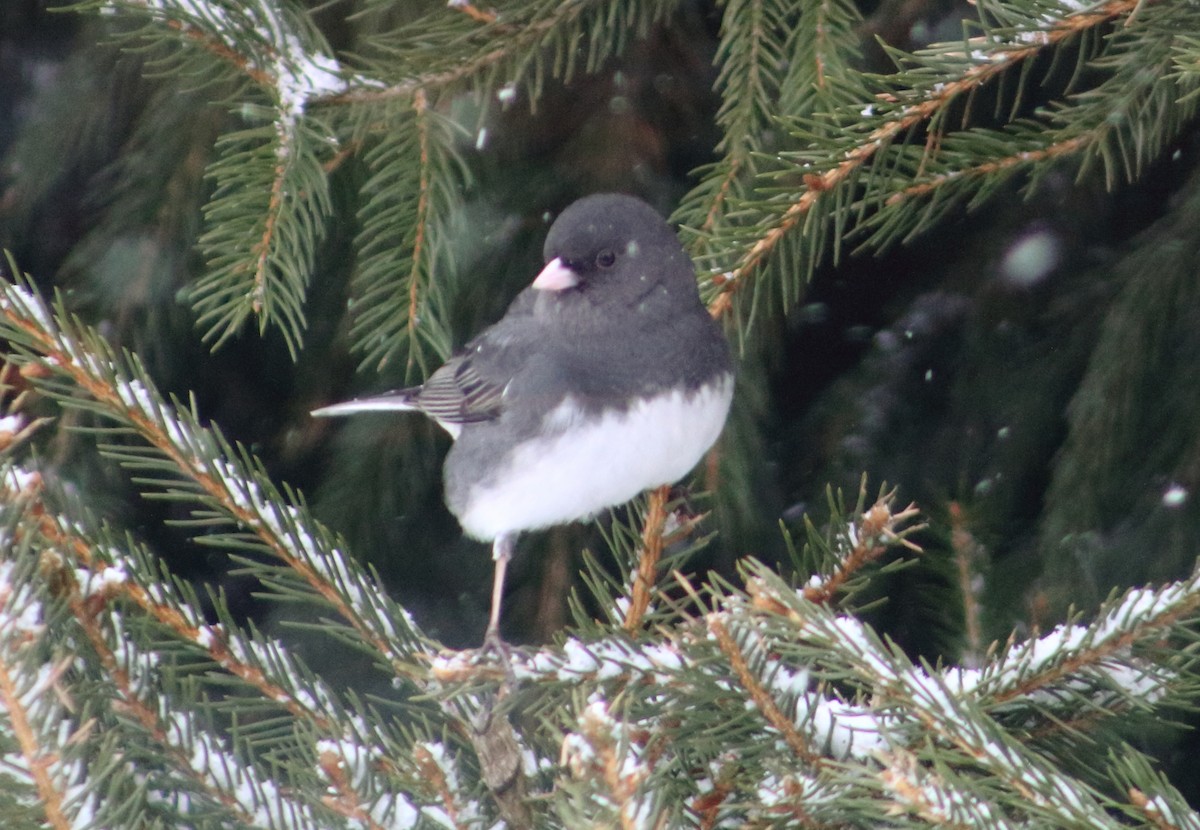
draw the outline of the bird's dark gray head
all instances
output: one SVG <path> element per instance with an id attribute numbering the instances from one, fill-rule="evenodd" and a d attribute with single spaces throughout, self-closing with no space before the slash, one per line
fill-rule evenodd
<path id="1" fill-rule="evenodd" d="M 628 195 L 607 193 L 588 196 L 574 203 L 561 213 L 550 228 L 544 247 L 544 254 L 548 268 L 533 286 L 561 294 L 563 300 L 597 300 L 602 293 L 606 302 L 621 301 L 630 304 L 656 293 L 666 296 L 695 292 L 694 268 L 671 228 L 657 211 L 641 200 Z"/>

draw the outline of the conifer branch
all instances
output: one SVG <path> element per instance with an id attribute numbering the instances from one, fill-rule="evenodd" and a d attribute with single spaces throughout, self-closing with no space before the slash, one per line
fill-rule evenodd
<path id="1" fill-rule="evenodd" d="M 705 234 L 711 234 L 716 226 L 718 218 L 724 211 L 726 204 L 729 200 L 735 184 L 741 176 L 744 161 L 738 158 L 734 158 L 729 161 L 717 187 L 701 226 L 701 231 Z"/>
<path id="2" fill-rule="evenodd" d="M 385 826 L 374 819 L 352 787 L 345 769 L 345 762 L 335 753 L 327 751 L 321 753 L 318 763 L 325 779 L 329 784 L 330 792 L 324 796 L 323 803 L 337 814 L 371 830 L 385 830 Z"/>
<path id="3" fill-rule="evenodd" d="M 414 754 L 414 760 L 420 775 L 426 783 L 437 795 L 441 802 L 443 812 L 453 827 L 466 829 L 460 816 L 461 807 L 458 801 L 457 775 L 447 767 L 449 760 L 445 755 L 445 748 L 439 744 L 423 744 L 416 747 Z"/>
<path id="4" fill-rule="evenodd" d="M 131 714 L 145 731 L 166 747 L 167 743 L 157 712 L 143 702 L 128 671 L 118 660 L 98 622 L 102 614 L 113 611 L 109 603 L 119 592 L 145 599 L 145 591 L 121 591 L 130 586 L 125 573 L 117 567 L 94 561 L 91 547 L 78 535 L 64 533 L 64 525 L 40 504 L 35 514 L 38 522 L 38 534 L 53 546 L 54 553 L 46 552 L 42 554 L 42 570 L 59 596 L 64 597 L 71 613 L 121 697 L 116 704 L 127 714 Z M 65 567 L 61 554 L 64 548 L 85 568 L 89 582 L 89 590 L 85 593 L 78 581 L 75 570 Z M 190 769 L 190 759 L 175 751 L 178 769 Z M 40 485 L 26 489 L 25 494 L 39 491 Z M 167 614 L 168 622 L 176 622 L 174 614 Z M 222 793 L 210 793 L 219 799 Z M 226 806 L 234 806 L 231 799 Z"/>
<path id="5" fill-rule="evenodd" d="M 784 716 L 770 695 L 757 680 L 750 668 L 737 643 L 731 635 L 719 615 L 711 613 L 707 620 L 708 630 L 713 634 L 721 651 L 727 658 L 738 682 L 748 692 L 751 699 L 765 718 L 783 737 L 789 747 L 804 763 L 816 765 L 821 759 L 809 746 L 808 742 L 794 726 L 791 719 Z"/>
<path id="6" fill-rule="evenodd" d="M 477 17 L 452 6 L 451 13 L 470 22 L 471 28 L 456 33 L 454 54 L 449 56 L 446 49 L 435 47 L 425 52 L 424 66 L 443 64 L 445 68 L 415 71 L 403 80 L 381 88 L 367 87 L 354 88 L 315 98 L 314 105 L 370 104 L 409 99 L 419 88 L 430 95 L 452 91 L 464 85 L 508 70 L 506 89 L 515 90 L 517 85 L 525 82 L 531 103 L 537 99 L 543 75 L 549 74 L 568 81 L 576 71 L 580 53 L 586 56 L 586 70 L 591 71 L 605 58 L 622 47 L 628 30 L 643 33 L 649 22 L 664 17 L 675 4 L 675 0 L 584 0 L 568 3 L 534 1 L 507 9 L 504 15 L 482 25 Z M 414 22 L 411 31 L 403 30 L 393 36 L 406 37 L 418 32 L 428 39 L 429 32 L 442 28 L 439 18 L 448 12 L 440 11 Z M 573 41 L 583 36 L 587 49 L 562 49 L 563 40 Z M 483 47 L 471 54 L 463 54 L 462 43 L 484 43 Z M 543 52 L 554 52 L 552 71 L 546 72 Z M 594 40 L 591 34 L 616 35 L 615 39 Z M 602 21 L 610 24 L 606 27 L 584 26 Z M 385 38 L 383 48 L 392 48 Z"/>
<path id="7" fill-rule="evenodd" d="M 97 808 L 95 786 L 105 777 L 98 773 L 91 776 L 85 759 L 95 723 L 82 718 L 92 712 L 73 696 L 72 679 L 78 664 L 77 656 L 55 637 L 63 621 L 63 604 L 47 596 L 40 583 L 40 556 L 29 536 L 18 528 L 37 508 L 31 489 L 37 487 L 37 480 L 7 466 L 0 473 L 0 478 L 18 491 L 14 498 L 4 501 L 2 510 L 7 542 L 0 554 L 0 790 L 5 796 L 5 818 L 62 829 L 77 827 L 81 818 L 93 814 Z"/>
<path id="8" fill-rule="evenodd" d="M 799 614 L 805 634 L 826 647 L 835 649 L 856 664 L 859 681 L 874 689 L 880 707 L 888 698 L 926 731 L 956 747 L 981 768 L 1001 779 L 1047 820 L 1074 823 L 1096 822 L 1097 827 L 1113 826 L 1100 807 L 1101 797 L 1092 787 L 1060 774 L 1022 746 L 991 721 L 977 713 L 970 697 L 952 693 L 943 679 L 907 665 L 904 656 L 884 647 L 864 625 L 853 618 L 831 616 L 817 604 L 792 605 Z"/>
<path id="9" fill-rule="evenodd" d="M 368 150 L 364 160 L 373 175 L 363 184 L 364 220 L 357 241 L 361 253 L 352 281 L 353 347 L 363 354 L 363 363 L 381 368 L 407 351 L 406 364 L 410 373 L 414 365 L 427 375 L 430 353 L 444 358 L 450 350 L 451 341 L 446 304 L 454 269 L 447 245 L 468 173 L 452 145 L 462 131 L 435 111 L 422 90 L 415 93 L 405 118 Z"/>
<path id="10" fill-rule="evenodd" d="M 119 9 L 145 15 L 155 22 L 178 34 L 186 41 L 204 50 L 263 88 L 273 88 L 277 82 L 277 76 L 268 68 L 271 64 L 262 62 L 261 57 L 240 50 L 248 41 L 234 37 L 235 31 L 218 5 L 204 6 L 182 0 L 108 0 L 94 5 L 101 9 Z M 206 10 L 211 16 L 210 20 L 200 15 Z M 88 4 L 79 4 L 78 9 Z"/>
<path id="11" fill-rule="evenodd" d="M 1177 788 L 1172 785 L 1150 757 L 1128 746 L 1121 746 L 1119 760 L 1114 752 L 1112 757 L 1116 762 L 1113 778 L 1117 788 L 1116 801 L 1123 797 L 1128 799 L 1129 805 L 1120 805 L 1131 820 L 1143 822 L 1148 820 L 1153 827 L 1168 827 L 1172 830 L 1200 830 L 1200 815 Z"/>
<path id="12" fill-rule="evenodd" d="M 211 166 L 210 175 L 217 180 L 216 194 L 205 208 L 211 227 L 201 240 L 209 259 L 210 272 L 194 286 L 193 296 L 201 323 L 208 326 L 207 337 L 219 345 L 234 335 L 249 317 L 258 319 L 260 331 L 277 324 L 295 357 L 304 325 L 303 306 L 316 246 L 331 209 L 324 166 L 318 156 L 330 139 L 304 118 L 305 108 L 314 96 L 345 89 L 347 73 L 326 52 L 327 48 L 306 18 L 268 0 L 259 0 L 227 7 L 219 3 L 196 4 L 190 0 L 97 4 L 101 8 L 119 8 L 143 15 L 237 69 L 267 94 L 273 105 L 256 113 L 272 120 L 273 129 L 253 128 L 236 132 L 217 144 L 226 152 Z"/>
<path id="13" fill-rule="evenodd" d="M 117 612 L 120 601 L 137 608 L 179 639 L 206 653 L 213 663 L 258 692 L 264 699 L 276 702 L 292 716 L 310 722 L 314 728 L 323 733 L 338 733 L 337 725 L 323 713 L 313 708 L 312 701 L 303 701 L 282 685 L 271 678 L 259 667 L 246 662 L 235 652 L 246 653 L 245 644 L 232 649 L 221 626 L 209 625 L 194 619 L 180 606 L 153 597 L 153 592 L 139 582 L 137 574 L 128 572 L 123 566 L 98 560 L 92 542 L 72 530 L 73 525 L 44 509 L 39 516 L 39 534 L 61 550 L 66 550 L 88 576 L 89 584 L 85 595 L 72 572 L 62 567 L 56 580 L 64 586 L 69 607 L 100 657 L 101 663 L 127 695 L 125 702 L 135 711 L 150 712 L 136 700 L 126 672 L 112 659 L 113 655 L 96 623 L 101 614 Z"/>
<path id="14" fill-rule="evenodd" d="M 718 86 L 728 86 L 722 112 L 718 113 L 718 119 L 725 121 L 726 131 L 717 149 L 728 152 L 731 162 L 746 162 L 754 148 L 753 139 L 755 122 L 763 118 L 770 108 L 770 90 L 763 76 L 765 61 L 762 56 L 768 37 L 775 35 L 776 27 L 765 21 L 764 0 L 728 0 L 722 20 L 722 27 L 726 29 L 723 46 L 727 50 L 731 50 L 735 44 L 747 46 L 745 55 L 736 60 L 723 60 L 722 65 L 730 75 L 736 74 L 732 67 L 738 67 L 741 76 Z"/>
<path id="15" fill-rule="evenodd" d="M 982 611 L 979 600 L 981 589 L 977 584 L 982 585 L 982 576 L 978 575 L 977 561 L 982 555 L 982 548 L 969 529 L 965 510 L 957 501 L 949 504 L 949 514 L 951 537 L 950 544 L 954 555 L 959 594 L 962 598 L 963 608 L 965 646 L 959 659 L 968 667 L 977 668 L 983 657 L 985 645 L 983 641 L 981 617 Z"/>
<path id="16" fill-rule="evenodd" d="M 175 770 L 187 778 L 190 784 L 213 801 L 223 806 L 236 820 L 249 824 L 254 822 L 254 812 L 194 765 L 191 754 L 175 741 L 162 720 L 160 711 L 143 700 L 130 673 L 118 660 L 98 622 L 100 613 L 115 611 L 103 603 L 118 593 L 110 588 L 85 597 L 72 572 L 60 568 L 59 580 L 66 590 L 68 607 L 88 640 L 107 676 L 115 686 L 120 698 L 113 703 L 114 708 L 125 716 L 134 718 L 144 733 L 159 746 Z M 93 573 L 104 586 L 116 584 L 105 579 L 103 570 Z M 143 598 L 146 592 L 138 591 Z M 126 581 L 123 586 L 130 587 Z"/>
<path id="17" fill-rule="evenodd" d="M 998 668 L 1008 665 L 1020 670 L 1020 680 L 993 690 L 999 704 L 1018 697 L 1028 697 L 1037 691 L 1063 682 L 1088 670 L 1098 671 L 1129 682 L 1142 681 L 1147 687 L 1141 691 L 1152 696 L 1162 688 L 1163 681 L 1147 665 L 1142 676 L 1121 677 L 1122 669 L 1107 669 L 1114 657 L 1127 654 L 1135 645 L 1152 643 L 1163 630 L 1174 628 L 1181 620 L 1194 618 L 1200 609 L 1200 566 L 1187 580 L 1158 589 L 1133 589 L 1103 610 L 1096 622 L 1089 627 L 1073 625 L 1061 626 L 1039 639 L 1043 649 L 1061 643 L 1062 647 L 1053 649 L 1056 658 L 1037 667 L 1033 650 L 1019 646 L 1008 651 L 992 672 L 1003 678 L 1004 672 Z"/>
<path id="18" fill-rule="evenodd" d="M 331 209 L 328 181 L 320 154 L 325 149 L 325 140 L 313 132 L 310 125 L 283 117 L 271 129 L 246 129 L 223 138 L 217 145 L 226 151 L 209 169 L 218 191 L 204 209 L 211 228 L 199 240 L 209 256 L 209 272 L 197 282 L 192 292 L 199 323 L 207 327 L 206 338 L 219 346 L 238 333 L 248 318 L 258 319 L 260 333 L 276 323 L 294 357 L 298 352 L 305 323 L 303 308 L 315 251 Z M 253 240 L 247 248 L 242 247 L 245 237 Z"/>
<path id="19" fill-rule="evenodd" d="M 606 545 L 617 558 L 618 573 L 612 573 L 610 567 L 585 551 L 583 579 L 608 621 L 630 634 L 646 627 L 648 620 L 666 612 L 655 602 L 661 598 L 660 583 L 665 575 L 670 575 L 694 554 L 704 542 L 704 537 L 691 538 L 708 513 L 688 514 L 686 509 L 671 501 L 672 487 L 649 490 L 636 502 L 636 509 L 629 512 L 627 522 L 614 514 L 614 520 L 601 529 Z M 592 614 L 572 599 L 576 619 L 585 629 Z"/>
<path id="20" fill-rule="evenodd" d="M 1145 756 L 1128 746 L 1080 758 L 1081 741 L 1131 715 L 1196 698 L 1193 630 L 1200 617 L 1200 576 L 1111 598 L 1093 618 L 985 650 L 960 526 L 955 527 L 972 665 L 920 664 L 843 609 L 890 550 L 913 549 L 914 510 L 893 510 L 890 494 L 847 511 L 838 495 L 828 523 L 812 524 L 797 567 L 814 578 L 797 586 L 748 561 L 744 589 L 717 576 L 677 601 L 657 584 L 679 558 L 665 489 L 603 528 L 617 571 L 589 558 L 589 583 L 606 615 L 599 621 L 577 601 L 578 629 L 548 647 L 513 648 L 511 666 L 460 653 L 431 659 L 432 646 L 287 488 L 277 488 L 255 457 L 202 425 L 195 407 L 159 397 L 140 364 L 20 283 L 0 290 L 0 328 L 37 390 L 82 413 L 103 458 L 121 463 L 142 495 L 182 504 L 195 540 L 229 551 L 270 597 L 313 604 L 334 620 L 320 628 L 404 682 L 394 721 L 349 691 L 332 693 L 284 644 L 234 622 L 221 596 L 211 596 L 216 622 L 204 616 L 194 588 L 165 572 L 142 545 L 41 501 L 37 476 L 17 466 L 0 483 L 7 546 L 0 554 L 0 622 L 20 586 L 34 588 L 27 624 L 65 625 L 63 638 L 0 624 L 0 801 L 12 791 L 26 815 L 56 825 L 37 799 L 49 785 L 68 827 L 109 792 L 136 792 L 150 812 L 101 804 L 91 824 L 121 830 L 150 821 L 169 825 L 200 801 L 207 823 L 294 829 L 531 826 L 655 827 L 1118 826 L 1200 828 L 1194 811 Z M 924 231 L 953 204 L 977 205 L 1017 174 L 1038 178 L 1070 161 L 1101 164 L 1110 179 L 1135 176 L 1195 117 L 1198 44 L 1190 5 L 1134 1 L 979 3 L 978 36 L 897 57 L 899 72 L 886 78 L 864 73 L 850 0 L 727 0 L 718 55 L 721 155 L 680 209 L 713 315 L 747 327 L 769 280 L 793 303 L 808 277 L 849 239 L 875 251 Z M 450 348 L 456 229 L 470 168 L 455 148 L 471 146 L 461 122 L 520 95 L 535 103 L 544 80 L 594 67 L 677 5 L 675 0 L 514 0 L 497 11 L 458 0 L 352 48 L 364 72 L 342 67 L 300 5 L 269 0 L 138 0 L 83 5 L 130 10 L 147 24 L 132 36 L 161 74 L 164 98 L 190 73 L 233 81 L 220 97 L 239 124 L 219 142 L 205 239 L 210 272 L 191 292 L 212 341 L 232 337 L 246 320 L 280 330 L 294 351 L 306 326 L 308 281 L 333 211 L 330 175 L 358 182 L 359 235 L 347 246 L 357 269 L 349 300 L 354 347 L 367 360 L 396 361 L 413 373 Z M 24 699 L 27 726 L 14 726 L 9 699 L 35 677 L 43 710 Z M 1032 112 L 1027 90 L 1048 63 L 1050 102 Z M 26 428 L 1 419 L 0 451 L 20 442 Z M 1058 69 L 1075 59 L 1075 74 L 1060 94 Z M 995 99 L 990 128 L 971 109 Z M 393 9 L 383 1 L 362 5 L 385 21 Z M 8 653 L 28 633 L 38 652 Z M 45 759 L 45 783 L 35 780 L 32 758 Z"/>
<path id="21" fill-rule="evenodd" d="M 424 89 L 417 89 L 413 95 L 413 107 L 415 114 L 419 159 L 418 199 L 414 223 L 415 231 L 412 253 L 412 267 L 408 277 L 409 289 L 407 330 L 411 341 L 415 339 L 419 321 L 421 276 L 428 219 L 430 181 L 429 176 L 430 159 L 429 134 L 426 118 L 428 106 Z M 410 346 L 408 364 L 411 370 L 417 350 Z M 428 269 L 431 279 L 433 269 Z"/>
<path id="22" fill-rule="evenodd" d="M 645 826 L 646 805 L 641 796 L 641 786 L 649 774 L 649 769 L 643 764 L 629 738 L 625 725 L 612 717 L 605 702 L 598 699 L 589 702 L 579 717 L 578 731 L 567 736 L 563 744 L 563 759 L 575 779 L 594 782 L 591 793 L 616 819 L 621 830 L 632 830 Z"/>
<path id="23" fill-rule="evenodd" d="M 763 811 L 762 822 L 790 819 L 806 830 L 834 830 L 843 826 L 841 819 L 828 822 L 817 820 L 806 806 L 829 799 L 837 799 L 840 795 L 835 788 L 824 785 L 811 778 L 801 775 L 790 774 L 764 781 L 758 795 L 762 802 Z"/>
<path id="24" fill-rule="evenodd" d="M 1180 826 L 1171 822 L 1167 815 L 1141 791 L 1132 787 L 1129 793 L 1130 802 L 1140 811 L 1147 822 L 1158 830 L 1180 830 Z"/>
<path id="25" fill-rule="evenodd" d="M 1023 151 L 1016 154 L 988 161 L 972 167 L 959 169 L 933 175 L 924 181 L 913 184 L 887 197 L 886 205 L 890 207 L 915 197 L 926 197 L 941 187 L 953 183 L 960 183 L 964 179 L 988 177 L 1017 168 L 1051 160 L 1061 156 L 1075 155 L 1093 143 L 1096 137 L 1094 132 L 1054 142 L 1043 148 Z"/>
<path id="26" fill-rule="evenodd" d="M 1158 830 L 1200 830 L 1200 816 L 1188 806 L 1177 791 L 1159 794 L 1152 797 L 1136 787 L 1130 787 L 1128 793 L 1129 800 L 1145 821 Z"/>
<path id="27" fill-rule="evenodd" d="M 133 431 L 192 484 L 201 501 L 218 510 L 237 526 L 248 530 L 263 548 L 341 616 L 400 676 L 413 677 L 424 673 L 412 665 L 413 654 L 398 650 L 395 642 L 385 637 L 378 622 L 398 623 L 392 634 L 406 630 L 405 640 L 415 636 L 411 623 L 393 608 L 374 608 L 378 615 L 374 623 L 361 616 L 362 607 L 350 601 L 347 591 L 360 598 L 379 598 L 363 576 L 342 561 L 343 553 L 323 547 L 317 540 L 327 536 L 323 528 L 309 526 L 300 507 L 275 491 L 266 476 L 254 476 L 232 452 L 219 433 L 199 428 L 193 415 L 178 412 L 160 400 L 145 377 L 126 378 L 113 357 L 104 354 L 100 338 L 75 333 L 61 318 L 58 326 L 47 307 L 35 296 L 21 287 L 6 285 L 0 305 L 0 325 L 54 375 L 68 379 L 94 401 L 100 413 Z"/>
<path id="28" fill-rule="evenodd" d="M 392 100 L 408 100 L 419 91 L 440 91 L 473 77 L 501 63 L 525 52 L 530 48 L 530 44 L 566 21 L 573 21 L 582 10 L 583 3 L 559 6 L 561 18 L 550 17 L 537 20 L 528 25 L 518 27 L 506 23 L 506 34 L 512 39 L 504 41 L 504 45 L 489 50 L 452 69 L 428 73 L 382 88 L 371 86 L 336 93 L 315 99 L 313 105 L 332 105 L 385 103 Z"/>
<path id="29" fill-rule="evenodd" d="M 18 743 L 21 755 L 38 794 L 46 821 L 55 830 L 68 830 L 73 826 L 63 809 L 64 794 L 53 776 L 54 752 L 40 742 L 33 727 L 26 703 L 29 698 L 29 689 L 22 690 L 21 684 L 28 684 L 30 678 L 18 663 L 10 662 L 9 651 L 15 644 L 9 641 L 16 638 L 9 634 L 4 637 L 4 647 L 0 649 L 0 702 Z M 13 586 L 0 583 L 0 612 L 6 612 L 8 603 L 12 596 Z M 67 666 L 61 663 L 54 671 L 61 673 Z M 42 688 L 39 694 L 49 694 L 49 689 Z"/>
<path id="30" fill-rule="evenodd" d="M 450 782 L 445 770 L 428 746 L 418 746 L 413 754 L 413 758 L 421 775 L 442 801 L 442 807 L 451 822 L 457 828 L 461 828 L 462 824 L 458 820 L 458 806 L 455 801 L 455 795 L 451 791 Z"/>
<path id="31" fill-rule="evenodd" d="M 728 0 L 722 13 L 721 40 L 715 60 L 722 67 L 715 86 L 723 98 L 715 119 L 722 128 L 722 137 L 715 149 L 723 155 L 717 163 L 698 171 L 703 180 L 685 199 L 675 214 L 684 218 L 702 216 L 696 243 L 702 249 L 715 231 L 726 223 L 726 212 L 737 203 L 759 168 L 756 155 L 762 148 L 761 134 L 770 126 L 779 91 L 774 70 L 784 62 L 787 6 L 772 0 Z"/>
<path id="32" fill-rule="evenodd" d="M 177 19 L 168 19 L 163 22 L 168 28 L 177 32 L 188 40 L 232 67 L 260 87 L 268 88 L 274 85 L 275 79 L 268 71 L 254 64 L 252 58 L 237 51 L 226 40 L 215 38 L 211 34 Z"/>
<path id="33" fill-rule="evenodd" d="M 863 568 L 876 561 L 891 547 L 897 543 L 918 554 L 922 550 L 906 537 L 925 528 L 924 523 L 901 528 L 908 521 L 919 514 L 914 504 L 894 514 L 889 507 L 895 496 L 894 491 L 883 496 L 870 508 L 862 513 L 860 526 L 851 523 L 847 527 L 847 535 L 850 546 L 839 558 L 830 574 L 824 577 L 814 576 L 803 589 L 804 598 L 817 604 L 830 603 Z"/>
<path id="34" fill-rule="evenodd" d="M 952 784 L 946 771 L 941 771 L 922 765 L 914 754 L 904 749 L 894 749 L 882 754 L 885 765 L 878 774 L 885 792 L 889 793 L 895 804 L 895 810 L 888 811 L 896 815 L 914 814 L 929 825 L 955 828 L 966 827 L 978 827 L 990 830 L 1016 830 L 1023 825 L 1009 820 L 999 805 L 983 799 L 969 788 Z"/>
<path id="35" fill-rule="evenodd" d="M 909 673 L 898 678 L 906 684 L 903 690 L 906 702 L 917 704 L 910 710 L 928 731 L 958 747 L 990 774 L 998 776 L 1048 820 L 1057 823 L 1079 823 L 1083 826 L 1116 827 L 1116 823 L 1108 818 L 1102 807 L 1102 797 L 1089 786 L 1059 773 L 1004 733 L 974 715 L 963 701 L 954 699 L 925 678 Z"/>
<path id="36" fill-rule="evenodd" d="M 284 195 L 284 184 L 287 167 L 283 160 L 287 159 L 295 149 L 289 146 L 290 135 L 281 131 L 279 135 L 279 145 L 276 156 L 282 160 L 276 165 L 270 188 L 270 197 L 264 212 L 261 235 L 259 239 L 251 248 L 250 252 L 254 265 L 250 295 L 250 306 L 255 315 L 262 319 L 269 289 L 269 265 L 270 255 L 279 224 Z"/>
<path id="37" fill-rule="evenodd" d="M 119 10 L 146 17 L 152 22 L 178 34 L 187 42 L 212 55 L 276 98 L 287 120 L 292 120 L 302 112 L 310 100 L 344 90 L 348 83 L 371 85 L 374 81 L 355 75 L 344 81 L 342 69 L 336 60 L 327 56 L 316 29 L 309 24 L 306 17 L 295 13 L 286 4 L 267 0 L 250 0 L 227 6 L 218 1 L 198 3 L 193 0 L 87 0 L 74 5 L 75 9 Z M 319 51 L 307 51 L 314 44 Z"/>
<path id="38" fill-rule="evenodd" d="M 64 519 L 36 501 L 41 488 L 37 475 L 19 473 L 4 477 L 5 500 L 21 499 L 33 505 L 27 511 L 38 535 L 52 546 L 41 556 L 41 575 L 64 602 L 87 639 L 105 673 L 119 694 L 111 705 L 138 723 L 146 737 L 157 744 L 175 771 L 189 782 L 195 793 L 203 793 L 248 826 L 255 823 L 254 805 L 236 796 L 207 768 L 196 768 L 189 738 L 166 710 L 146 698 L 154 684 L 145 677 L 131 674 L 130 666 L 142 667 L 133 641 L 122 640 L 119 627 L 111 636 L 102 631 L 100 620 L 119 621 L 127 606 L 140 610 L 181 642 L 206 655 L 214 664 L 299 721 L 307 723 L 320 738 L 322 770 L 331 762 L 332 746 L 341 746 L 346 725 L 333 716 L 344 709 L 334 692 L 322 683 L 296 690 L 308 671 L 299 669 L 284 647 L 274 644 L 270 662 L 251 663 L 247 658 L 257 647 L 239 631 L 195 620 L 191 606 L 166 601 L 164 591 L 140 584 L 141 569 L 101 560 L 96 551 L 113 547 L 84 538 L 78 531 L 79 523 Z M 336 799 L 324 799 L 324 805 L 345 816 L 362 809 L 362 794 L 346 779 Z M 380 755 L 374 765 L 391 786 L 405 788 L 407 781 L 393 759 Z M 110 645 L 110 637 L 116 637 L 125 656 L 119 660 Z M 236 776 L 258 775 L 242 765 Z M 301 799 L 294 808 L 302 813 L 308 809 Z M 58 557 L 64 554 L 73 561 L 74 568 Z M 226 759 L 225 772 L 230 773 L 232 759 Z M 20 490 L 12 489 L 17 481 L 24 482 Z M 269 664 L 276 672 L 263 669 Z M 376 821 L 368 815 L 368 825 Z"/>
<path id="39" fill-rule="evenodd" d="M 881 153 L 899 138 L 926 123 L 939 119 L 952 104 L 1045 49 L 1056 46 L 1078 34 L 1131 14 L 1139 4 L 1138 0 L 1110 0 L 1096 9 L 1077 12 L 1056 21 L 1047 28 L 1016 33 L 1014 42 L 1005 43 L 990 36 L 977 42 L 967 42 L 988 48 L 988 60 L 967 65 L 960 75 L 926 88 L 913 89 L 901 97 L 891 94 L 886 95 L 896 106 L 887 109 L 881 121 L 845 151 L 844 156 L 824 172 L 805 174 L 805 189 L 780 212 L 760 226 L 752 243 L 744 246 L 736 264 L 716 283 L 719 290 L 709 299 L 709 308 L 714 317 L 724 316 L 734 307 L 730 295 L 739 290 L 763 267 L 781 243 L 806 221 L 806 217 L 821 200 L 849 183 Z M 1079 149 L 1079 147 L 1063 147 L 1062 153 Z"/>

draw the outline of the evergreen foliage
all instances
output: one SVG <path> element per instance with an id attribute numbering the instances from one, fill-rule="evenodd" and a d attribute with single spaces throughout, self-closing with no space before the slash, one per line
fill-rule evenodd
<path id="1" fill-rule="evenodd" d="M 938 540 L 892 490 L 829 491 L 827 510 L 806 516 L 788 573 L 746 556 L 733 579 L 687 571 L 714 528 L 663 488 L 608 518 L 598 554 L 584 557 L 586 593 L 572 595 L 573 624 L 550 643 L 495 654 L 448 650 L 421 626 L 254 448 L 228 438 L 193 396 L 163 394 L 155 372 L 86 314 L 96 297 L 48 294 L 11 261 L 0 295 L 0 335 L 7 342 L 0 468 L 0 820 L 12 828 L 780 827 L 1200 827 L 1200 815 L 1141 740 L 1196 704 L 1200 571 L 1193 563 L 1154 586 L 1125 589 L 1052 625 L 988 643 L 972 585 L 980 567 L 961 513 L 949 518 L 966 646 L 946 660 L 911 655 L 867 621 L 880 583 Z M 302 364 L 322 311 L 346 299 L 341 329 L 364 368 L 420 378 L 451 350 L 463 323 L 462 211 L 475 172 L 468 157 L 497 110 L 536 109 L 550 85 L 592 71 L 685 11 L 675 0 L 517 0 L 505 4 L 364 2 L 336 38 L 316 23 L 330 8 L 276 0 L 92 0 L 71 6 L 136 62 L 153 90 L 96 187 L 96 219 L 67 270 L 110 256 L 100 271 L 133 284 L 113 239 L 154 247 L 160 306 L 184 297 L 200 338 L 221 353 L 260 335 Z M 840 0 L 732 0 L 720 5 L 716 160 L 702 168 L 674 214 L 697 260 L 708 307 L 756 355 L 765 326 L 797 306 L 817 268 L 921 238 L 957 212 L 1043 185 L 1051 174 L 1100 175 L 1109 187 L 1137 180 L 1194 121 L 1200 70 L 1200 8 L 1186 2 L 1018 0 L 979 2 L 960 39 L 908 53 L 885 43 L 895 72 L 869 72 L 858 8 Z M 1071 415 L 1069 453 L 1051 488 L 1059 502 L 1084 491 L 1087 512 L 1057 515 L 1054 537 L 1099 526 L 1114 495 L 1095 479 L 1136 452 L 1111 408 L 1156 383 L 1158 368 L 1130 357 L 1117 381 L 1097 371 Z M 222 590 L 202 591 L 158 555 L 144 528 L 124 526 L 58 451 L 66 440 L 152 503 L 181 542 L 226 558 L 271 606 L 296 611 L 278 631 L 259 630 Z M 1181 275 L 1195 240 L 1130 273 L 1098 347 L 1119 362 L 1131 339 L 1183 332 L 1153 325 L 1195 293 Z M 63 107 L 46 115 L 76 128 L 49 147 L 18 141 L 13 190 L 34 200 L 64 174 L 47 158 L 104 130 Z M 736 456 L 704 471 L 724 510 L 749 498 Z M 364 664 L 365 688 L 319 667 L 328 654 Z M 346 289 L 329 288 L 321 265 L 340 256 L 353 272 Z M 166 239 L 186 240 L 203 263 L 173 261 Z M 1114 436 L 1103 456 L 1080 451 L 1097 432 Z M 738 435 L 725 446 L 761 451 Z"/>

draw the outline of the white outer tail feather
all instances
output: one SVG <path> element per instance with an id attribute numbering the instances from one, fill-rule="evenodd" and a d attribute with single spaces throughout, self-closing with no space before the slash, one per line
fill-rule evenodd
<path id="1" fill-rule="evenodd" d="M 336 417 L 368 412 L 382 412 L 413 411 L 418 408 L 408 398 L 394 395 L 386 395 L 352 400 L 312 410 L 311 415 L 315 417 Z"/>

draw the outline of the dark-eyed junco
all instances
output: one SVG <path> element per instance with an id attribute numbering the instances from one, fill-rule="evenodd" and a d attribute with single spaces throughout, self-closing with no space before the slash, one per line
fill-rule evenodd
<path id="1" fill-rule="evenodd" d="M 733 395 L 733 369 L 728 343 L 700 300 L 692 262 L 663 218 L 642 200 L 619 194 L 598 194 L 582 198 L 563 211 L 550 228 L 544 247 L 545 266 L 496 324 L 482 332 L 421 385 L 318 409 L 313 415 L 334 416 L 373 411 L 418 410 L 435 419 L 455 440 L 445 462 L 445 500 L 469 536 L 493 542 L 495 569 L 488 640 L 497 639 L 504 573 L 519 533 L 580 520 L 627 501 L 646 489 L 677 481 L 692 469 L 721 433 Z"/>

